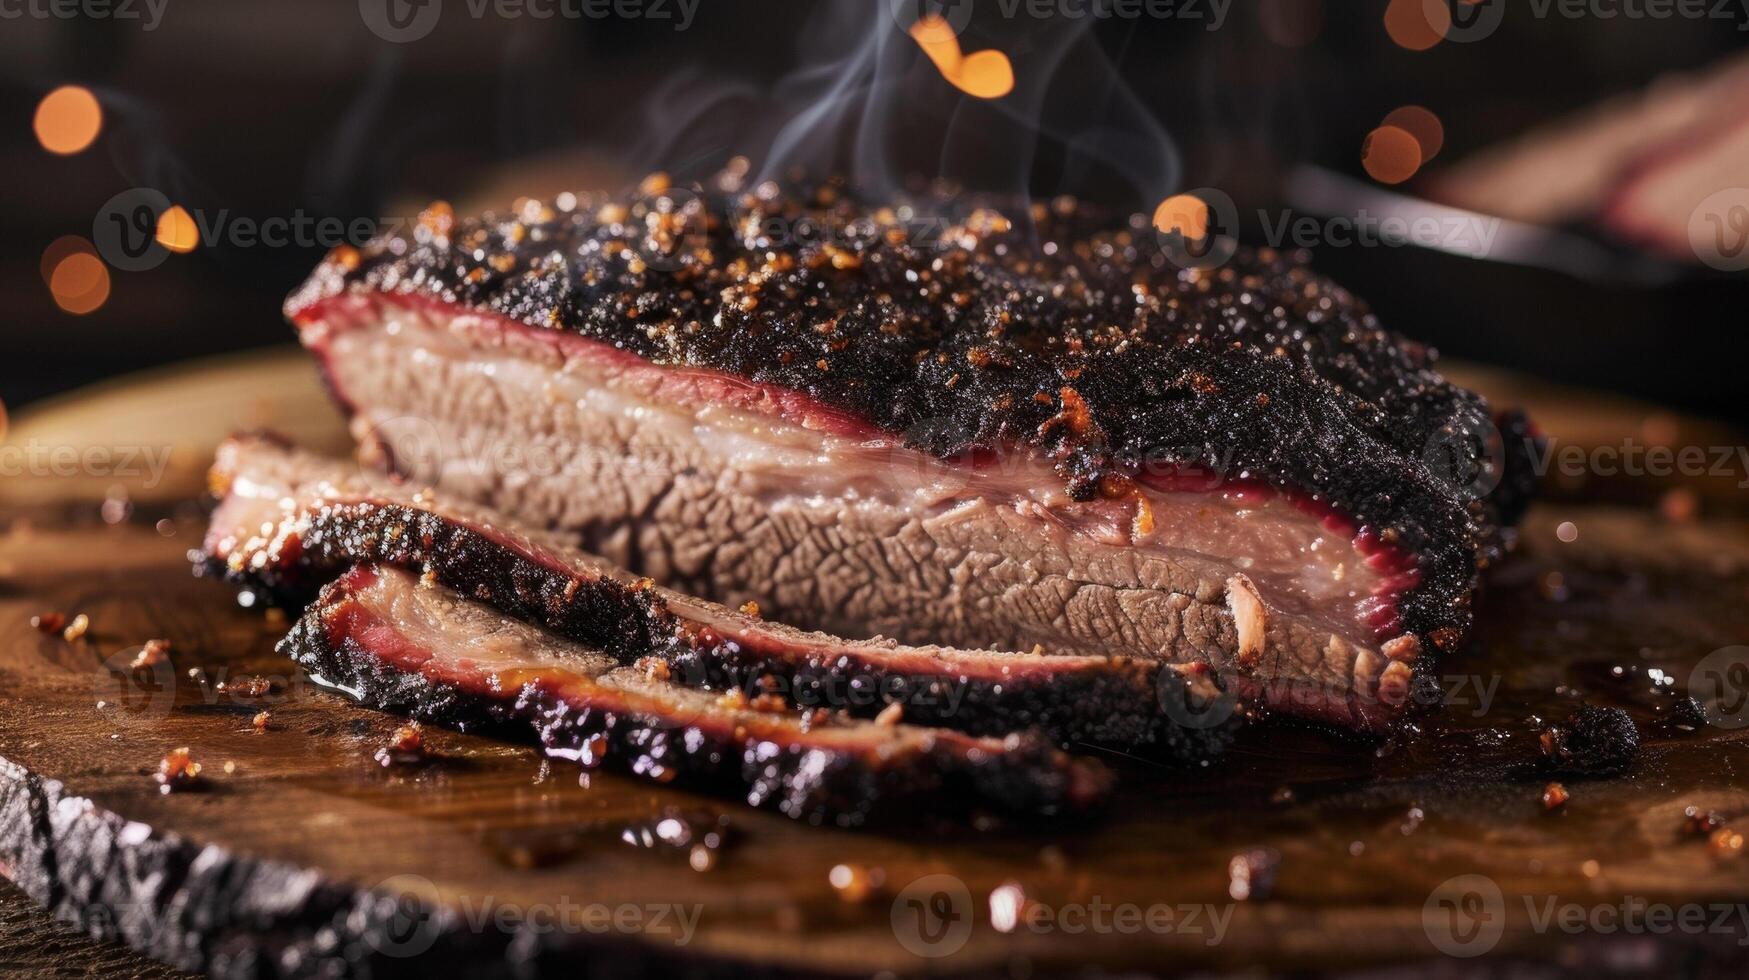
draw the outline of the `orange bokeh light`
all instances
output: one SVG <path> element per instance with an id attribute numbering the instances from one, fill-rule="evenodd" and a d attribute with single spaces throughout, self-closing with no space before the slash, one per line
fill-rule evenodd
<path id="1" fill-rule="evenodd" d="M 981 50 L 968 55 L 963 59 L 958 77 L 950 79 L 957 87 L 978 98 L 993 99 L 1001 97 L 1012 91 L 1015 81 L 1012 65 L 1006 55 L 997 50 Z"/>
<path id="2" fill-rule="evenodd" d="M 90 240 L 78 235 L 67 235 L 53 241 L 43 252 L 39 266 L 39 271 L 45 285 L 50 283 L 55 269 L 63 259 L 77 252 L 82 252 L 95 255 L 96 251 Z"/>
<path id="3" fill-rule="evenodd" d="M 159 216 L 155 235 L 157 242 L 173 252 L 184 253 L 192 251 L 198 244 L 198 230 L 192 217 L 186 209 L 179 205 L 174 205 Z"/>
<path id="4" fill-rule="evenodd" d="M 957 72 L 961 59 L 961 52 L 957 36 L 949 22 L 941 15 L 931 14 L 923 17 L 913 24 L 909 31 L 910 35 L 942 73 L 948 77 Z"/>
<path id="5" fill-rule="evenodd" d="M 1421 51 L 1431 48 L 1443 40 L 1451 25 L 1449 10 L 1442 4 L 1429 4 L 1422 0 L 1390 0 L 1384 15 L 1384 25 L 1393 42 L 1408 50 Z"/>
<path id="6" fill-rule="evenodd" d="M 110 280 L 107 268 L 94 252 L 75 251 L 56 263 L 50 277 L 49 286 L 57 305 L 66 312 L 80 316 L 97 310 L 106 302 L 110 291 Z"/>
<path id="7" fill-rule="evenodd" d="M 1163 200 L 1153 214 L 1153 224 L 1160 232 L 1168 234 L 1177 231 L 1187 239 L 1200 240 L 1207 236 L 1210 216 L 1207 203 L 1194 195 L 1178 193 Z"/>
<path id="8" fill-rule="evenodd" d="M 95 96 L 82 86 L 69 85 L 57 88 L 47 94 L 38 105 L 34 120 L 34 130 L 40 144 L 48 151 L 62 155 L 75 154 L 89 147 L 99 135 L 102 125 L 102 109 Z"/>
<path id="9" fill-rule="evenodd" d="M 1399 128 L 1411 134 L 1419 144 L 1421 163 L 1425 163 L 1433 158 L 1442 149 L 1444 137 L 1443 124 L 1437 115 L 1422 106 L 1406 105 L 1392 111 L 1383 118 L 1382 124 Z"/>
<path id="10" fill-rule="evenodd" d="M 948 21 L 937 13 L 919 19 L 908 32 L 935 65 L 945 79 L 967 94 L 986 99 L 1000 98 L 1013 90 L 1015 80 L 1011 62 L 1004 53 L 992 49 L 962 54 L 958 39 Z"/>
<path id="11" fill-rule="evenodd" d="M 1415 137 L 1406 130 L 1392 125 L 1381 125 L 1370 132 L 1362 147 L 1362 164 L 1368 174 L 1382 183 L 1397 184 L 1409 179 L 1419 168 L 1423 161 L 1421 147 Z"/>

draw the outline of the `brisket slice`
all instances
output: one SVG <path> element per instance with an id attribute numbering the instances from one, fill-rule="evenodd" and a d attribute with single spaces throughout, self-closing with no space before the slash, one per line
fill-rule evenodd
<path id="1" fill-rule="evenodd" d="M 1749 105 L 1743 105 L 1729 118 L 1642 158 L 1613 191 L 1602 216 L 1604 224 L 1623 238 L 1682 260 L 1699 259 L 1720 268 L 1738 268 L 1749 231 L 1749 169 Z M 1744 102 L 1749 104 L 1749 91 L 1744 91 Z"/>
<path id="2" fill-rule="evenodd" d="M 1666 73 L 1644 88 L 1615 95 L 1464 158 L 1427 180 L 1427 189 L 1437 200 L 1476 212 L 1545 226 L 1568 226 L 1601 218 L 1607 227 L 1637 237 L 1664 230 L 1643 228 L 1638 221 L 1623 225 L 1616 211 L 1646 170 L 1715 142 L 1716 137 L 1741 126 L 1749 100 L 1749 57 L 1737 55 L 1696 70 Z M 1726 178 L 1659 218 L 1685 223 L 1695 204 L 1708 193 L 1734 185 Z M 1679 243 L 1686 254 L 1686 235 L 1679 232 Z"/>
<path id="3" fill-rule="evenodd" d="M 532 726 L 547 754 L 592 767 L 603 765 L 648 779 L 734 795 L 797 819 L 853 826 L 882 815 L 903 815 L 923 802 L 937 814 L 970 807 L 997 808 L 1025 815 L 1048 815 L 1085 809 L 1105 796 L 1110 774 L 1095 761 L 1070 758 L 1035 735 L 981 738 L 943 730 L 849 719 L 839 712 L 778 709 L 667 683 L 649 669 L 625 666 L 601 652 L 560 639 L 402 571 L 361 565 L 344 573 L 321 592 L 280 645 L 280 650 L 329 683 L 372 706 L 463 729 Z"/>
<path id="4" fill-rule="evenodd" d="M 840 632 L 875 631 L 907 641 L 1130 656 L 1209 665 L 1249 701 L 1284 713 L 1366 730 L 1385 726 L 1406 702 L 1413 673 L 1466 636 L 1479 574 L 1502 554 L 1530 491 L 1528 428 L 1437 374 L 1432 352 L 1381 327 L 1361 301 L 1283 254 L 1242 252 L 1217 270 L 1183 271 L 1169 264 L 1143 222 L 1096 232 L 1074 206 L 997 211 L 936 201 L 863 211 L 831 184 L 796 195 L 742 186 L 733 170 L 698 194 L 650 181 L 640 197 L 521 205 L 514 214 L 461 219 L 435 204 L 408 233 L 332 254 L 286 307 L 352 418 L 368 460 L 546 530 L 665 585 L 734 606 L 753 598 L 774 617 Z M 946 225 L 911 226 L 905 214 L 943 213 Z"/>
<path id="5" fill-rule="evenodd" d="M 235 581 L 266 587 L 298 602 L 342 569 L 357 564 L 380 564 L 410 570 L 529 624 L 604 651 L 626 664 L 657 659 L 676 682 L 702 688 L 774 695 L 796 706 L 840 709 L 865 718 L 898 703 L 906 720 L 987 735 L 1037 727 L 1054 739 L 1157 746 L 1162 752 L 1200 761 L 1224 747 L 1238 715 L 1205 669 L 1103 656 L 1050 656 L 900 645 L 889 640 L 850 641 L 798 630 L 662 589 L 536 532 L 525 532 L 480 508 L 450 505 L 429 491 L 416 492 L 263 439 L 237 439 L 221 447 L 213 473 L 213 488 L 223 494 L 198 560 L 212 563 Z"/>

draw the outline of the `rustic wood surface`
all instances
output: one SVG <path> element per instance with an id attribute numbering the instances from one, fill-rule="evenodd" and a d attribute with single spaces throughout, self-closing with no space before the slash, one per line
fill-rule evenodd
<path id="1" fill-rule="evenodd" d="M 191 975 L 148 959 L 119 943 L 95 942 L 73 926 L 56 920 L 42 907 L 15 886 L 0 879 L 0 974 L 12 980 L 68 980 L 72 978 L 100 978 L 129 977 L 135 980 L 187 980 Z"/>
<path id="2" fill-rule="evenodd" d="M 105 471 L 8 477 L 0 494 L 0 871 L 59 920 L 177 967 L 226 974 L 385 975 L 736 972 L 750 965 L 781 972 L 1046 974 L 1082 968 L 1160 972 L 1435 966 L 1448 975 L 1517 961 L 1614 971 L 1740 976 L 1749 935 L 1749 858 L 1686 828 L 1692 806 L 1749 833 L 1748 728 L 1681 724 L 1678 697 L 1698 678 L 1730 686 L 1733 674 L 1696 674 L 1711 652 L 1749 641 L 1749 522 L 1724 477 L 1672 498 L 1665 481 L 1569 481 L 1527 521 L 1522 552 L 1500 570 L 1485 601 L 1475 648 L 1447 661 L 1412 730 L 1384 745 L 1346 741 L 1306 730 L 1253 727 L 1222 766 L 1192 774 L 1109 755 L 1125 787 L 1109 814 L 1073 827 L 895 830 L 865 834 L 812 829 L 718 800 L 544 761 L 528 746 L 431 730 L 429 762 L 385 767 L 374 758 L 397 722 L 319 688 L 271 650 L 283 625 L 188 572 L 184 553 L 198 542 L 200 470 L 212 441 L 232 426 L 290 428 L 307 444 L 344 445 L 344 434 L 300 359 L 275 353 L 119 386 L 14 418 L 9 444 L 169 447 L 172 463 L 156 478 Z M 1571 801 L 1547 812 L 1534 719 L 1562 720 L 1581 698 L 1631 711 L 1646 743 L 1626 776 L 1562 779 Z M 1544 425 L 1594 445 L 1629 436 L 1712 446 L 1730 434 L 1634 406 L 1542 392 Z M 1593 911 L 1629 902 L 1708 906 L 1705 927 L 1661 931 L 1537 926 L 1550 901 Z M 0 967 L 132 972 L 116 946 L 75 944 L 48 930 L 36 964 L 7 913 Z M 727 820 L 729 837 L 710 870 L 693 870 L 686 849 L 635 846 L 624 839 L 677 812 L 690 822 Z M 164 794 L 152 776 L 166 751 L 182 745 L 204 766 L 199 789 Z M 87 615 L 90 631 L 72 640 L 32 628 L 34 614 Z M 141 673 L 128 666 L 146 639 L 170 640 L 169 661 Z M 1258 884 L 1235 901 L 1234 857 L 1257 852 Z M 1019 897 L 1026 915 L 1053 928 L 1004 921 Z M 851 866 L 849 889 L 831 884 L 837 865 Z"/>

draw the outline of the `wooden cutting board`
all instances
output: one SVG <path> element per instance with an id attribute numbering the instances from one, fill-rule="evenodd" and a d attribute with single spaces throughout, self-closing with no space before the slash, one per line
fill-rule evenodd
<path id="1" fill-rule="evenodd" d="M 1749 939 L 1749 858 L 1686 828 L 1693 806 L 1749 833 L 1749 712 L 1686 731 L 1671 710 L 1691 682 L 1729 696 L 1744 679 L 1734 655 L 1709 653 L 1749 641 L 1749 528 L 1732 478 L 1692 481 L 1668 498 L 1669 481 L 1566 479 L 1526 523 L 1521 553 L 1496 574 L 1473 650 L 1449 660 L 1410 733 L 1380 746 L 1292 728 L 1253 728 L 1218 767 L 1189 773 L 1107 753 L 1124 786 L 1110 813 L 1069 826 L 942 828 L 921 813 L 917 826 L 863 834 L 810 828 L 724 801 L 544 761 L 528 746 L 430 730 L 428 762 L 385 767 L 374 758 L 398 722 L 318 688 L 271 649 L 284 624 L 239 606 L 224 586 L 190 576 L 185 556 L 203 529 L 200 474 L 213 443 L 232 427 L 276 427 L 315 447 L 344 452 L 344 431 L 301 357 L 278 351 L 168 372 L 44 406 L 14 419 L 6 447 L 108 447 L 62 474 L 8 475 L 0 492 L 0 871 L 59 918 L 180 967 L 223 974 L 530 975 L 635 971 L 968 974 L 1321 968 L 1346 972 L 1404 963 L 1493 968 L 1514 960 L 1653 972 L 1701 966 L 1740 976 Z M 1580 697 L 1633 712 L 1646 744 L 1625 777 L 1563 780 L 1571 799 L 1547 812 L 1532 718 L 1564 719 Z M 1592 447 L 1628 439 L 1729 446 L 1730 433 L 1636 406 L 1480 374 L 1478 383 L 1529 402 L 1556 436 Z M 1691 908 L 1707 928 L 1628 929 L 1609 926 L 1622 902 Z M 163 794 L 153 775 L 166 751 L 183 745 L 204 768 L 201 789 Z M 691 850 L 658 842 L 679 827 L 725 835 L 695 871 Z M 88 616 L 89 631 L 72 640 L 32 628 L 31 617 L 50 612 Z M 142 643 L 169 639 L 170 661 L 142 675 L 126 668 Z M 123 472 L 120 450 L 132 447 L 138 472 Z"/>

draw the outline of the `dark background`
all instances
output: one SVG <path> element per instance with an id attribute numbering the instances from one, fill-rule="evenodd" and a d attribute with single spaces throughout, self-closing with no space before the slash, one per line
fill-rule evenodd
<path id="1" fill-rule="evenodd" d="M 323 244 L 242 247 L 219 239 L 143 273 L 113 271 L 109 302 L 85 317 L 59 311 L 38 269 L 45 246 L 65 234 L 92 235 L 93 218 L 116 193 L 147 185 L 208 216 L 369 218 L 406 215 L 436 196 L 467 206 L 506 206 L 516 194 L 618 184 L 651 164 L 695 166 L 729 150 L 763 153 L 776 123 L 812 91 L 789 78 L 800 65 L 865 42 L 867 0 L 704 0 L 689 30 L 650 20 L 472 18 L 453 0 L 433 34 L 407 45 L 384 42 L 364 25 L 357 0 L 169 0 L 160 26 L 147 33 L 138 22 L 22 18 L 0 21 L 0 142 L 7 177 L 0 341 L 0 400 L 12 408 L 108 376 L 202 355 L 289 341 L 278 305 L 325 251 Z M 1221 31 L 1183 20 L 1100 20 L 1074 41 L 1058 74 L 1038 66 L 1078 27 L 994 22 L 976 12 L 966 42 L 1010 51 L 1018 76 L 1045 89 L 1037 156 L 1022 155 L 1015 122 L 953 92 L 891 23 L 895 131 L 887 137 L 896 168 L 1049 194 L 1070 191 L 1146 211 L 1156 200 L 1109 174 L 1160 150 L 1125 142 L 1133 124 L 1112 94 L 1126 86 L 1171 138 L 1183 163 L 1176 184 L 1229 187 L 1244 209 L 1275 205 L 1283 169 L 1305 160 L 1358 176 L 1361 140 L 1388 110 L 1409 102 L 1429 106 L 1446 122 L 1444 161 L 1675 69 L 1702 66 L 1738 49 L 1747 37 L 1734 21 L 1511 18 L 1487 42 L 1406 51 L 1386 36 L 1382 0 L 1236 0 Z M 1323 249 L 1316 262 L 1372 300 L 1388 324 L 1458 355 L 1743 419 L 1733 363 L 1745 296 L 1741 277 L 1696 270 L 1658 288 L 1592 281 L 1392 248 Z M 107 117 L 96 145 L 68 158 L 38 147 L 29 120 L 44 92 L 70 82 L 97 92 Z M 1270 6 L 1313 18 L 1317 37 L 1301 49 L 1271 42 L 1260 22 Z M 1096 47 L 1116 68 L 1110 77 L 1089 54 Z M 1063 122 L 1106 119 L 1104 128 Z"/>

